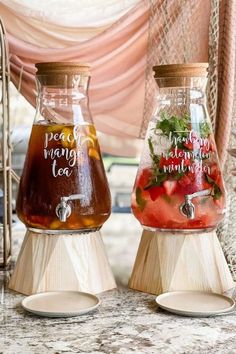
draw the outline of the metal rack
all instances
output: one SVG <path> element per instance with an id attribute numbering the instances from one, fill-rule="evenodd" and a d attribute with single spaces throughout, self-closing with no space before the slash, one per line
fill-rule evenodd
<path id="1" fill-rule="evenodd" d="M 14 174 L 11 167 L 11 144 L 10 140 L 11 132 L 10 122 L 9 99 L 10 68 L 9 61 L 8 48 L 6 40 L 6 32 L 3 24 L 0 18 L 0 134 L 1 138 L 0 147 L 1 150 L 0 155 L 0 187 L 1 191 L 0 200 L 2 212 L 0 223 L 0 267 L 4 267 L 7 266 L 11 258 L 12 250 L 12 177 Z"/>

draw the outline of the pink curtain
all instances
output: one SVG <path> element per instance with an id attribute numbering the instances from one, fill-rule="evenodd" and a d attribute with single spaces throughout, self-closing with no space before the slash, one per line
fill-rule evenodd
<path id="1" fill-rule="evenodd" d="M 92 77 L 90 91 L 92 113 L 97 129 L 103 133 L 102 144 L 105 150 L 124 155 L 135 154 L 139 145 L 136 138 L 144 135 L 151 112 L 154 93 L 154 89 L 152 73 L 152 65 L 177 62 L 204 61 L 208 60 L 209 40 L 210 8 L 218 1 L 202 0 L 162 0 L 140 1 L 134 5 L 124 14 L 109 25 L 107 19 L 98 29 L 92 28 L 93 35 L 85 37 L 82 28 L 69 23 L 61 25 L 47 17 L 47 22 L 37 21 L 37 12 L 33 12 L 33 18 L 29 11 L 25 14 L 20 5 L 14 7 L 13 0 L 3 0 L 0 4 L 0 9 L 7 31 L 10 51 L 11 71 L 11 79 L 31 104 L 35 105 L 35 63 L 46 61 L 82 61 L 89 62 L 92 66 Z M 231 86 L 225 80 L 232 83 L 232 62 L 227 68 L 227 52 L 220 61 L 222 84 L 219 94 L 218 115 L 216 126 L 218 146 L 220 140 L 219 136 L 223 136 L 227 143 L 229 135 L 230 111 L 232 104 L 232 99 L 227 100 Z M 220 3 L 225 10 L 225 16 L 230 16 L 230 29 L 234 20 L 230 12 L 235 1 L 229 2 L 225 0 Z M 228 37 L 227 45 L 233 57 L 232 41 L 228 35 L 228 23 L 224 20 L 224 41 Z M 107 138 L 116 140 L 116 144 L 111 144 Z M 223 150 L 222 157 L 225 153 L 227 144 L 223 144 Z M 38 15 L 42 19 L 40 11 Z M 78 41 L 75 34 L 78 33 Z M 223 123 L 226 118 L 227 124 Z"/>
<path id="2" fill-rule="evenodd" d="M 71 46 L 90 39 L 109 28 L 112 24 L 116 22 L 136 5 L 141 0 L 71 0 L 67 1 L 63 0 L 7 0 L 0 0 L 1 15 L 11 32 L 16 38 L 23 39 L 28 43 L 35 44 L 42 47 L 61 48 L 69 45 Z"/>
<path id="3" fill-rule="evenodd" d="M 76 45 L 59 48 L 46 48 L 28 43 L 23 40 L 24 36 L 22 33 L 22 39 L 17 38 L 12 32 L 11 28 L 7 28 L 10 53 L 11 71 L 11 76 L 12 80 L 17 87 L 20 83 L 20 91 L 27 99 L 31 104 L 35 105 L 35 70 L 34 65 L 36 62 L 51 61 L 82 61 L 89 62 L 92 67 L 92 77 L 90 89 L 91 107 L 92 112 L 97 129 L 103 133 L 108 134 L 125 137 L 137 137 L 143 116 L 143 111 L 145 84 L 145 71 L 147 47 L 148 25 L 148 8 L 142 0 L 131 12 L 129 12 L 107 30 L 89 40 L 81 42 Z"/>

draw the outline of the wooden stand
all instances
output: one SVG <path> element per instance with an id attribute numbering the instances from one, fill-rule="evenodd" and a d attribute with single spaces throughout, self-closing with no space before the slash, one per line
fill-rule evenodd
<path id="1" fill-rule="evenodd" d="M 15 268 L 9 283 L 9 288 L 18 292 L 28 295 L 40 292 L 62 290 L 68 290 L 83 291 L 93 293 L 99 293 L 117 287 L 110 268 L 101 236 L 99 232 L 89 234 L 53 235 L 35 233 L 27 230 Z"/>
<path id="2" fill-rule="evenodd" d="M 234 287 L 235 285 L 224 257 L 223 252 L 215 231 L 201 234 L 186 234 L 159 232 L 152 232 L 144 231 L 142 236 L 131 277 L 129 283 L 129 287 L 133 289 L 157 295 L 168 291 L 183 290 L 202 290 L 211 292 L 222 293 Z"/>

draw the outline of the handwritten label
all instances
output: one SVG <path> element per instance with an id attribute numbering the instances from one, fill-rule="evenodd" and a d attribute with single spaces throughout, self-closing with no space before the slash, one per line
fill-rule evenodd
<path id="1" fill-rule="evenodd" d="M 51 160 L 52 162 L 51 166 L 52 166 L 51 170 L 53 177 L 59 177 L 63 176 L 70 177 L 73 171 L 73 167 L 75 166 L 77 159 L 82 155 L 82 150 L 77 148 L 83 146 L 83 137 L 80 133 L 77 126 L 72 129 L 68 128 L 64 128 L 60 133 L 56 132 L 49 132 L 45 133 L 44 145 L 44 149 L 43 153 L 46 160 Z M 58 167 L 58 160 L 62 159 L 67 162 L 67 166 L 63 167 Z M 49 147 L 53 143 L 62 142 L 58 147 Z"/>
<path id="2" fill-rule="evenodd" d="M 203 161 L 210 158 L 211 152 L 211 144 L 208 138 L 203 138 L 198 135 L 195 131 L 192 130 L 188 132 L 187 136 L 177 136 L 171 132 L 170 133 L 168 139 L 172 147 L 166 154 L 164 151 L 161 155 L 166 162 L 163 167 L 164 172 L 170 173 L 176 171 L 180 173 L 189 171 L 193 173 L 199 173 L 203 172 L 209 174 L 211 173 L 210 168 L 208 164 L 204 164 Z M 179 149 L 179 145 L 184 145 L 187 149 L 180 148 Z M 163 140 L 160 140 L 161 145 Z"/>

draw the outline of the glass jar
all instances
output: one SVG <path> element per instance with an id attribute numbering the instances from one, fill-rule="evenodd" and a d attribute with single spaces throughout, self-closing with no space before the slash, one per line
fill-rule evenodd
<path id="1" fill-rule="evenodd" d="M 225 191 L 211 124 L 207 110 L 205 90 L 207 82 L 207 64 L 201 64 L 167 65 L 154 67 L 155 79 L 159 88 L 154 113 L 150 120 L 146 135 L 143 152 L 132 195 L 132 212 L 146 230 L 173 230 L 177 231 L 208 230 L 214 229 L 222 219 L 225 212 Z"/>
<path id="2" fill-rule="evenodd" d="M 80 232 L 90 232 L 98 230 L 110 215 L 111 209 L 111 203 L 110 194 L 101 155 L 95 127 L 93 123 L 88 104 L 89 67 L 87 64 L 58 62 L 60 63 L 42 63 L 36 64 L 37 72 L 36 76 L 38 92 L 36 114 L 29 142 L 28 150 L 20 183 L 17 201 L 17 213 L 22 222 L 29 228 L 46 230 L 50 233 L 55 233 L 59 230 Z"/>

